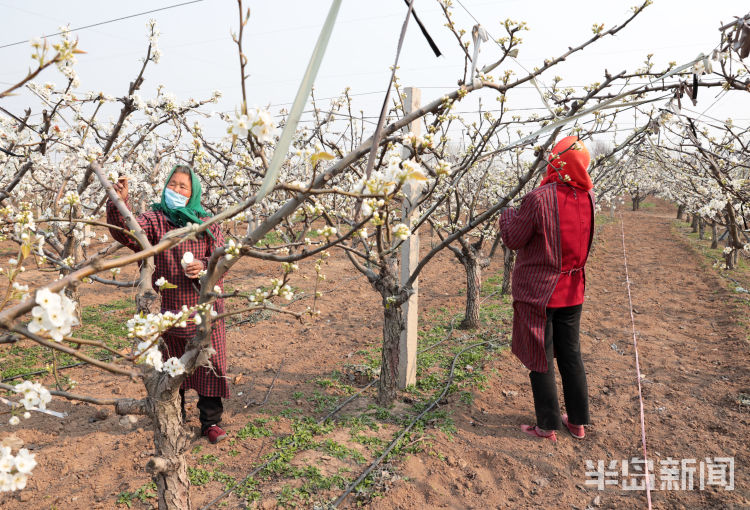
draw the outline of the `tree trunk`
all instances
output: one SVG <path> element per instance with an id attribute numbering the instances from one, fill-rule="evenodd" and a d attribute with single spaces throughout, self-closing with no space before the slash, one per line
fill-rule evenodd
<path id="1" fill-rule="evenodd" d="M 680 204 L 677 209 L 677 215 L 676 217 L 678 220 L 682 220 L 683 215 L 684 211 L 684 205 Z"/>
<path id="2" fill-rule="evenodd" d="M 727 269 L 735 269 L 737 262 L 737 258 L 738 250 L 742 248 L 739 236 L 740 229 L 737 223 L 735 211 L 731 203 L 727 203 L 725 207 L 728 231 L 727 242 L 727 247 L 732 249 L 729 254 L 725 254 Z"/>
<path id="3" fill-rule="evenodd" d="M 632 203 L 632 210 L 635 211 L 639 210 L 641 200 L 637 195 L 631 197 Z"/>
<path id="4" fill-rule="evenodd" d="M 159 510 L 190 510 L 191 506 L 189 491 L 190 485 L 184 453 L 187 443 L 187 437 L 182 419 L 178 386 L 172 389 L 163 389 L 163 379 L 169 375 L 155 372 L 146 383 L 148 394 L 148 413 L 152 418 L 154 434 L 155 455 L 147 464 L 146 469 L 152 473 L 157 488 Z"/>
<path id="5" fill-rule="evenodd" d="M 401 333 L 405 328 L 401 306 L 391 303 L 389 304 L 384 304 L 384 315 L 383 338 L 382 355 L 378 394 L 376 400 L 378 404 L 383 407 L 388 407 L 392 405 L 397 395 L 399 356 L 399 345 Z"/>
<path id="6" fill-rule="evenodd" d="M 732 270 L 735 269 L 735 263 L 734 250 L 730 251 L 732 252 L 726 253 L 724 254 L 725 262 L 726 266 L 728 270 Z"/>
<path id="7" fill-rule="evenodd" d="M 705 235 L 705 222 L 703 218 L 699 218 L 698 223 L 699 240 L 703 240 Z"/>
<path id="8" fill-rule="evenodd" d="M 79 324 L 83 324 L 82 319 L 82 311 L 83 307 L 80 300 L 80 293 L 78 289 L 78 285 L 68 285 L 64 290 L 64 294 L 76 304 L 75 309 L 75 315 L 78 320 Z M 62 271 L 63 274 L 69 274 L 71 271 Z"/>
<path id="9" fill-rule="evenodd" d="M 384 315 L 382 353 L 378 395 L 375 401 L 381 406 L 386 407 L 391 406 L 396 397 L 398 386 L 398 370 L 400 354 L 399 345 L 401 333 L 405 328 L 405 323 L 401 306 L 402 302 L 399 298 L 398 262 L 394 257 L 383 263 L 378 279 L 372 284 L 381 295 Z"/>
<path id="10" fill-rule="evenodd" d="M 500 245 L 502 241 L 500 232 L 498 232 L 493 242 L 493 244 L 490 251 L 489 256 L 490 259 L 494 258 L 494 256 L 498 246 Z"/>
<path id="11" fill-rule="evenodd" d="M 712 220 L 711 224 L 712 240 L 711 249 L 715 249 L 718 248 L 718 233 L 717 224 L 715 220 Z"/>
<path id="12" fill-rule="evenodd" d="M 691 223 L 692 233 L 697 233 L 698 231 L 698 215 L 694 214 L 693 213 Z"/>
<path id="13" fill-rule="evenodd" d="M 191 510 L 189 490 L 190 485 L 184 453 L 188 441 L 182 418 L 181 403 L 179 396 L 179 384 L 170 384 L 170 378 L 167 374 L 153 371 L 144 381 L 148 396 L 146 412 L 153 422 L 155 456 L 146 464 L 146 469 L 153 474 L 153 479 L 157 487 L 158 510 Z M 160 295 L 152 289 L 140 287 L 135 299 L 138 313 L 159 313 L 161 301 Z"/>
<path id="14" fill-rule="evenodd" d="M 511 280 L 515 262 L 516 252 L 503 245 L 504 258 L 502 288 L 501 295 L 508 295 L 511 291 Z"/>
<path id="15" fill-rule="evenodd" d="M 461 262 L 465 270 L 467 283 L 466 290 L 466 299 L 465 316 L 459 327 L 462 329 L 474 329 L 479 327 L 479 312 L 480 308 L 479 303 L 479 298 L 481 287 L 481 270 L 476 255 L 470 254 L 461 258 Z"/>

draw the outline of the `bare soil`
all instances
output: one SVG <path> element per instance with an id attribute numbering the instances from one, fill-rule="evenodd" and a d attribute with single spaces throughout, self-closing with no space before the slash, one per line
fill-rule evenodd
<path id="1" fill-rule="evenodd" d="M 557 444 L 524 435 L 518 427 L 535 419 L 526 369 L 506 349 L 481 368 L 490 375 L 483 391 L 475 390 L 472 404 L 452 397 L 441 407 L 450 412 L 457 431 L 451 435 L 431 428 L 420 452 L 390 459 L 380 478 L 380 496 L 358 503 L 372 509 L 442 508 L 646 508 L 646 492 L 608 485 L 604 491 L 586 484 L 586 460 L 620 461 L 643 456 L 632 330 L 625 279 L 620 218 L 601 226 L 587 269 L 587 288 L 582 323 L 582 348 L 589 381 L 592 421 L 582 442 L 559 430 Z M 734 491 L 715 486 L 692 490 L 652 491 L 654 508 L 750 508 L 749 443 L 750 408 L 739 395 L 750 395 L 748 328 L 749 295 L 733 292 L 735 284 L 720 276 L 674 218 L 674 207 L 659 202 L 639 212 L 623 212 L 625 240 L 640 361 L 648 454 L 659 471 L 661 460 L 734 457 Z M 342 396 L 335 388 L 324 391 L 315 381 L 362 359 L 362 350 L 380 344 L 383 320 L 378 296 L 344 258 L 335 253 L 324 268 L 327 278 L 319 290 L 325 292 L 316 305 L 322 313 L 316 321 L 303 324 L 282 315 L 228 329 L 228 344 L 233 397 L 225 403 L 224 425 L 232 438 L 247 423 L 293 410 L 301 416 L 321 417 L 325 414 L 308 395 Z M 153 449 L 149 423 L 143 416 L 131 426 L 112 413 L 89 405 L 55 399 L 49 408 L 70 413 L 64 420 L 37 414 L 15 430 L 0 422 L 0 439 L 15 433 L 36 455 L 39 463 L 24 492 L 0 495 L 1 509 L 117 509 L 118 494 L 135 491 L 151 480 L 144 467 Z M 195 393 L 189 393 L 189 424 L 195 435 L 188 457 L 188 464 L 242 478 L 262 456 L 272 450 L 275 437 L 293 430 L 287 417 L 275 422 L 272 436 L 211 445 L 194 433 L 198 425 Z M 463 308 L 464 271 L 446 251 L 429 265 L 420 281 L 421 318 L 443 307 L 455 314 Z M 67 374 L 80 383 L 75 392 L 104 397 L 138 397 L 144 392 L 139 384 L 96 371 L 72 368 Z M 292 466 L 316 465 L 325 476 L 341 472 L 354 479 L 367 465 L 312 449 L 296 454 Z M 277 275 L 277 266 L 245 260 L 230 273 L 228 284 L 254 289 Z M 249 504 L 232 494 L 224 499 L 225 508 L 276 508 L 283 483 L 262 483 L 258 500 Z M 132 295 L 132 291 L 84 287 L 83 305 L 106 302 Z M 215 480 L 190 489 L 195 509 L 222 493 L 223 483 Z M 310 294 L 314 285 L 312 263 L 302 265 L 299 287 Z M 349 414 L 366 410 L 373 397 L 370 392 L 346 409 Z M 393 423 L 368 434 L 389 440 L 400 428 Z M 313 501 L 336 498 L 342 491 L 335 488 L 297 506 L 313 508 Z M 247 405 L 263 399 L 279 366 L 281 370 L 265 406 Z M 339 427 L 325 436 L 346 443 L 350 433 Z M 153 499 L 131 499 L 132 508 L 151 508 Z M 373 452 L 362 445 L 346 444 L 370 460 Z M 502 271 L 501 253 L 484 276 Z M 292 306 L 298 310 L 312 304 L 311 297 Z M 429 236 L 422 236 L 423 251 L 429 248 Z M 739 271 L 732 278 L 748 278 L 748 271 Z M 400 401 L 391 412 L 397 414 L 405 404 Z M 357 505 L 352 495 L 343 506 Z"/>

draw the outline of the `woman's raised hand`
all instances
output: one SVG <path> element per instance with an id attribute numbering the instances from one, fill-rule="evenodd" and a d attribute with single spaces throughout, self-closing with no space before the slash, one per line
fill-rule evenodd
<path id="1" fill-rule="evenodd" d="M 197 260 L 184 265 L 184 269 L 185 275 L 189 278 L 193 279 L 198 278 L 199 274 L 203 269 L 203 263 Z"/>
<path id="2" fill-rule="evenodd" d="M 129 189 L 128 184 L 128 177 L 120 177 L 117 182 L 113 186 L 113 187 L 118 196 L 125 202 L 128 198 Z"/>

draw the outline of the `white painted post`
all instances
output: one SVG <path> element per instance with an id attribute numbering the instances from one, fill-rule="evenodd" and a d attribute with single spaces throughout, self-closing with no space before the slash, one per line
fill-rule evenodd
<path id="1" fill-rule="evenodd" d="M 401 333 L 399 345 L 398 384 L 399 390 L 416 383 L 417 348 L 418 338 L 418 283 L 416 279 L 413 284 L 414 293 L 410 297 L 402 306 L 402 311 L 405 323 L 405 328 Z M 419 260 L 419 235 L 414 232 L 401 246 L 401 259 L 400 264 L 402 285 L 406 282 L 417 265 Z M 407 183 L 402 190 L 405 196 L 403 207 L 402 216 L 403 223 L 411 227 L 411 220 L 418 217 L 418 210 L 413 205 L 418 197 L 420 189 L 413 189 Z M 404 102 L 404 114 L 408 114 L 420 107 L 421 91 L 417 88 L 410 87 L 405 88 L 406 98 Z M 409 131 L 420 135 L 420 120 L 411 123 L 408 127 Z"/>

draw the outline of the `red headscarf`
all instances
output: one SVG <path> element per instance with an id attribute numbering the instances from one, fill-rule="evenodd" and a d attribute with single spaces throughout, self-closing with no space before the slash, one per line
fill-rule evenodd
<path id="1" fill-rule="evenodd" d="M 593 184 L 587 171 L 590 161 L 590 155 L 584 144 L 575 136 L 569 136 L 560 140 L 555 146 L 552 151 L 548 161 L 547 174 L 539 186 L 554 182 L 566 182 L 577 188 L 587 191 L 593 189 Z"/>

